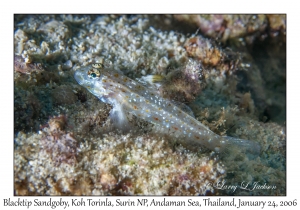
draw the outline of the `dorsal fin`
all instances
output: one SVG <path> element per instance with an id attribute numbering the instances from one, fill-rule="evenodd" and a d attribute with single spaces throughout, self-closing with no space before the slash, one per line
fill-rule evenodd
<path id="1" fill-rule="evenodd" d="M 193 112 L 190 107 L 189 107 L 185 104 L 177 101 L 173 101 L 173 99 L 171 102 L 183 111 L 185 112 L 194 118 L 196 117 L 194 115 Z"/>
<path id="2" fill-rule="evenodd" d="M 161 83 L 165 81 L 164 77 L 159 75 L 148 75 L 140 78 L 136 78 L 137 81 L 145 87 L 151 91 L 156 92 L 154 93 L 159 94 L 159 92 L 158 90 L 161 84 Z"/>
<path id="3" fill-rule="evenodd" d="M 139 79 L 140 81 L 148 83 L 152 85 L 154 85 L 154 83 L 160 83 L 165 81 L 165 77 L 161 75 L 146 75 L 148 76 L 144 76 Z"/>
<path id="4" fill-rule="evenodd" d="M 145 87 L 148 83 L 148 87 L 150 84 L 150 89 L 154 90 L 158 90 L 157 89 L 161 84 L 162 83 L 166 81 L 166 77 L 159 75 L 146 75 L 148 76 L 144 76 L 138 79 L 138 81 L 144 85 Z M 176 106 L 194 118 L 196 118 L 195 117 L 192 110 L 186 105 L 180 102 L 172 100 L 169 100 L 172 104 Z M 168 100 L 167 98 L 166 100 Z"/>

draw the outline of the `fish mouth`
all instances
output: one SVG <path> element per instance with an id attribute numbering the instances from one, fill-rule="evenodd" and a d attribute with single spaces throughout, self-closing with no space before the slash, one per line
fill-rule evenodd
<path id="1" fill-rule="evenodd" d="M 86 67 L 82 67 L 76 70 L 74 74 L 74 77 L 75 79 L 79 84 L 84 86 L 89 80 L 87 72 L 88 72 L 89 68 L 87 65 Z"/>
<path id="2" fill-rule="evenodd" d="M 82 85 L 86 82 L 83 81 L 85 81 L 84 77 L 82 73 L 82 71 L 77 71 L 79 70 L 75 71 L 74 76 L 75 80 L 81 85 Z"/>

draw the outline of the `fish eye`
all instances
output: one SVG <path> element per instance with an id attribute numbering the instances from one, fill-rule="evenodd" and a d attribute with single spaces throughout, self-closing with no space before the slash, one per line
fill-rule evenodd
<path id="1" fill-rule="evenodd" d="M 101 74 L 99 70 L 97 69 L 90 69 L 88 72 L 88 76 L 90 79 L 94 79 L 99 78 Z"/>

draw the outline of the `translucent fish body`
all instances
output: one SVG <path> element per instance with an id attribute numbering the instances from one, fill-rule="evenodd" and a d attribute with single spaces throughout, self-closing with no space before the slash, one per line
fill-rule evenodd
<path id="1" fill-rule="evenodd" d="M 137 117 L 154 124 L 163 130 L 177 137 L 179 137 L 188 143 L 201 145 L 217 152 L 222 152 L 228 147 L 235 145 L 253 153 L 259 153 L 260 147 L 257 142 L 230 137 L 223 137 L 216 134 L 210 130 L 200 122 L 184 111 L 172 102 L 159 96 L 153 89 L 147 87 L 142 84 L 123 75 L 119 72 L 112 69 L 100 68 L 97 66 L 85 66 L 87 67 L 82 67 L 75 72 L 75 78 L 78 83 L 86 88 L 94 95 L 104 102 L 110 104 L 115 108 L 116 107 L 123 112 L 127 112 Z"/>

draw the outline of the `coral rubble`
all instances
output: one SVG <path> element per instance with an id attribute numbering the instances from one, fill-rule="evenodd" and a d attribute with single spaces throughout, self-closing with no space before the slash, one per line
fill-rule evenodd
<path id="1" fill-rule="evenodd" d="M 285 159 L 286 154 L 285 147 L 286 134 L 285 123 L 285 73 L 286 15 L 260 15 L 15 15 L 14 24 L 14 189 L 15 195 L 286 195 L 285 174 L 286 170 Z M 133 79 L 146 78 L 153 74 L 163 79 L 152 86 L 162 97 L 182 102 L 190 107 L 197 120 L 219 135 L 227 135 L 259 142 L 262 149 L 260 156 L 245 155 L 237 149 L 227 154 L 218 154 L 198 148 L 189 149 L 189 145 L 179 144 L 183 140 L 156 134 L 151 125 L 134 117 L 130 119 L 129 131 L 117 131 L 109 114 L 112 107 L 100 101 L 75 82 L 73 74 L 81 66 L 86 66 L 92 63 L 99 63 L 105 67 L 114 69 Z M 236 191 L 217 189 L 213 184 L 224 181 L 229 184 L 236 185 L 243 181 L 273 184 L 277 186 L 276 190 Z M 196 34 L 191 35 L 187 30 L 195 30 Z"/>
<path id="2" fill-rule="evenodd" d="M 249 43 L 251 43 L 257 38 L 263 39 L 267 36 L 271 36 L 273 37 L 279 34 L 285 35 L 286 31 L 286 15 L 282 14 L 272 14 L 266 15 L 262 14 L 256 15 L 257 14 L 249 15 L 238 15 L 240 14 L 228 15 L 221 14 L 215 15 L 178 15 L 180 14 L 174 16 L 178 20 L 189 24 L 194 27 L 199 27 L 202 33 L 209 37 L 220 38 L 224 42 L 228 40 L 228 39 L 243 38 Z"/>
<path id="3" fill-rule="evenodd" d="M 39 134 L 32 134 L 28 137 L 23 133 L 19 133 L 16 139 L 15 162 L 15 191 L 16 195 L 130 195 L 138 194 L 145 195 L 194 195 L 199 194 L 204 195 L 208 193 L 215 194 L 216 192 L 211 185 L 222 180 L 225 175 L 224 167 L 213 156 L 209 157 L 201 157 L 187 151 L 183 147 L 178 147 L 173 151 L 171 144 L 161 138 L 145 135 L 135 137 L 129 134 L 120 136 L 111 134 L 96 138 L 89 138 L 78 141 L 84 135 L 78 136 L 75 140 L 70 133 L 65 134 L 60 131 L 53 132 L 46 128 Z M 29 164 L 25 164 L 28 159 L 32 159 Z M 45 177 L 41 179 L 38 177 Z"/>

